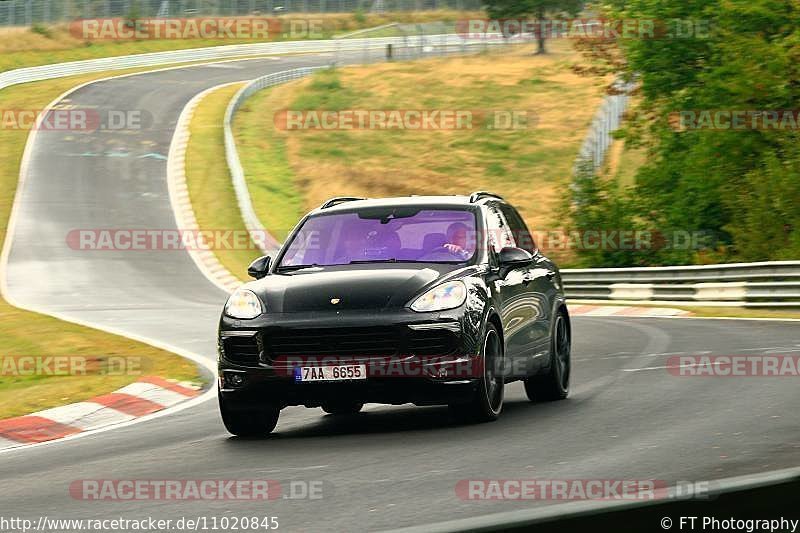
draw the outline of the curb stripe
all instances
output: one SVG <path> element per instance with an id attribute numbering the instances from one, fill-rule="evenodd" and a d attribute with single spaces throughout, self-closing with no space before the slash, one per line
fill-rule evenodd
<path id="1" fill-rule="evenodd" d="M 153 402 L 162 406 L 170 406 L 179 403 L 188 399 L 186 396 L 160 387 L 149 383 L 141 382 L 135 382 L 115 392 L 122 394 L 126 394 L 134 396 Z"/>
<path id="2" fill-rule="evenodd" d="M 194 389 L 191 383 L 178 383 L 156 376 L 146 376 L 114 392 L 95 397 L 88 400 L 51 408 L 27 415 L 0 420 L 0 450 L 27 444 L 35 444 L 62 438 L 108 426 L 129 422 L 139 417 L 152 414 L 200 395 L 202 391 Z"/>
<path id="3" fill-rule="evenodd" d="M 646 307 L 624 306 L 602 305 L 592 305 L 585 304 L 569 307 L 570 316 L 609 316 L 632 317 L 644 317 L 685 316 L 692 316 L 691 312 L 679 309 L 662 307 Z"/>
<path id="4" fill-rule="evenodd" d="M 193 397 L 198 395 L 199 391 L 167 380 L 157 376 L 145 376 L 136 381 L 153 384 L 165 389 L 181 394 L 188 397 Z"/>
<path id="5" fill-rule="evenodd" d="M 56 422 L 43 417 L 27 415 L 29 416 L 16 417 L 0 421 L 0 436 L 12 440 L 23 443 L 36 443 L 65 437 L 82 431 L 78 428 Z"/>
<path id="6" fill-rule="evenodd" d="M 131 395 L 117 392 L 100 396 L 92 399 L 92 401 L 104 406 L 135 417 L 143 416 L 163 409 L 163 406 L 154 402 Z"/>

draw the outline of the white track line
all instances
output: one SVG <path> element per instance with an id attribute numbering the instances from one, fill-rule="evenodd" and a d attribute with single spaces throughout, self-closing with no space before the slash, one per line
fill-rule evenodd
<path id="1" fill-rule="evenodd" d="M 0 257 L 0 295 L 11 305 L 20 309 L 50 316 L 61 320 L 134 340 L 176 354 L 192 361 L 206 369 L 212 376 L 216 376 L 216 365 L 214 361 L 199 354 L 168 344 L 156 339 L 131 333 L 117 328 L 80 319 L 35 306 L 29 306 L 15 300 L 8 292 L 7 279 L 7 266 L 20 209 L 21 199 L 28 176 L 29 166 L 39 129 L 38 125 L 46 118 L 47 110 L 54 109 L 62 101 L 77 91 L 89 85 L 122 78 L 184 68 L 193 68 L 217 62 L 165 68 L 106 77 L 81 84 L 66 91 L 53 100 L 38 117 L 36 126 L 32 130 L 28 137 L 21 162 L 19 178 L 9 218 L 6 236 Z M 44 446 L 56 445 L 62 442 L 87 437 L 118 428 L 125 427 L 182 411 L 216 398 L 216 388 L 212 385 L 203 394 L 166 409 L 134 419 L 75 434 L 64 438 L 33 444 L 21 444 L 14 441 L 11 447 L 0 449 L 0 454 Z M 216 280 L 206 277 L 216 285 Z"/>
<path id="2" fill-rule="evenodd" d="M 181 231 L 196 232 L 200 229 L 196 219 L 189 195 L 185 172 L 186 162 L 186 153 L 190 139 L 190 124 L 196 110 L 201 101 L 211 93 L 226 87 L 248 82 L 240 82 L 226 83 L 207 89 L 193 97 L 180 114 L 168 153 L 167 170 L 167 179 L 170 201 L 176 221 L 176 227 Z M 226 269 L 211 250 L 200 250 L 190 247 L 186 250 L 202 274 L 215 285 L 224 291 L 231 293 L 243 283 Z"/>

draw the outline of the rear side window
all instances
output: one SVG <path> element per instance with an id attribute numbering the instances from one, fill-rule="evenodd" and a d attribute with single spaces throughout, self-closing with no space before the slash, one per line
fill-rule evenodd
<path id="1" fill-rule="evenodd" d="M 492 202 L 487 204 L 487 225 L 489 242 L 495 253 L 499 253 L 504 247 L 512 247 L 517 246 L 510 225 L 496 203 Z"/>
<path id="2" fill-rule="evenodd" d="M 537 246 L 532 235 L 521 216 L 515 208 L 507 204 L 499 204 L 499 208 L 509 225 L 517 247 L 521 248 L 534 255 L 537 250 Z"/>

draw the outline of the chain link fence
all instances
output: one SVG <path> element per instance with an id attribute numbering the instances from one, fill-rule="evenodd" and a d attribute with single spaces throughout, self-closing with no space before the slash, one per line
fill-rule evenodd
<path id="1" fill-rule="evenodd" d="M 81 18 L 140 17 L 144 18 L 171 17 L 274 15 L 288 13 L 377 13 L 393 11 L 417 11 L 442 9 L 459 10 L 478 10 L 482 8 L 481 0 L 0 0 L 0 26 L 26 26 L 64 22 Z"/>
<path id="2" fill-rule="evenodd" d="M 355 64 L 367 64 L 385 61 L 398 61 L 457 55 L 464 55 L 480 53 L 506 53 L 519 47 L 533 42 L 533 37 L 526 34 L 516 36 L 512 38 L 478 39 L 464 39 L 459 36 L 451 34 L 428 34 L 423 31 L 418 33 L 414 32 L 403 33 L 391 44 L 384 44 L 370 43 L 368 39 L 363 39 L 363 44 L 357 52 L 343 40 L 337 40 L 332 65 Z"/>
<path id="3" fill-rule="evenodd" d="M 606 96 L 593 121 L 585 138 L 575 162 L 574 173 L 576 177 L 585 177 L 594 175 L 603 164 L 607 152 L 613 140 L 613 132 L 619 129 L 623 116 L 629 104 L 629 95 L 635 86 L 634 82 L 625 82 L 620 80 L 614 83 L 610 94 Z"/>

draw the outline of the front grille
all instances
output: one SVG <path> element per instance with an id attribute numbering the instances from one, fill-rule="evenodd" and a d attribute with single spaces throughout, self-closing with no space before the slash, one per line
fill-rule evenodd
<path id="1" fill-rule="evenodd" d="M 264 337 L 265 348 L 269 357 L 273 359 L 284 356 L 351 356 L 384 357 L 398 355 L 401 347 L 398 331 L 391 327 L 375 327 L 372 328 L 302 329 L 301 330 L 265 332 Z"/>
<path id="2" fill-rule="evenodd" d="M 237 336 L 227 337 L 222 340 L 224 356 L 229 361 L 241 364 L 256 365 L 259 363 L 259 357 L 261 349 L 259 345 L 257 335 L 251 336 Z"/>
<path id="3" fill-rule="evenodd" d="M 456 348 L 456 337 L 452 332 L 444 330 L 437 330 L 425 330 L 413 332 L 409 340 L 409 348 L 410 354 L 418 356 L 428 356 L 449 355 L 455 352 Z"/>

